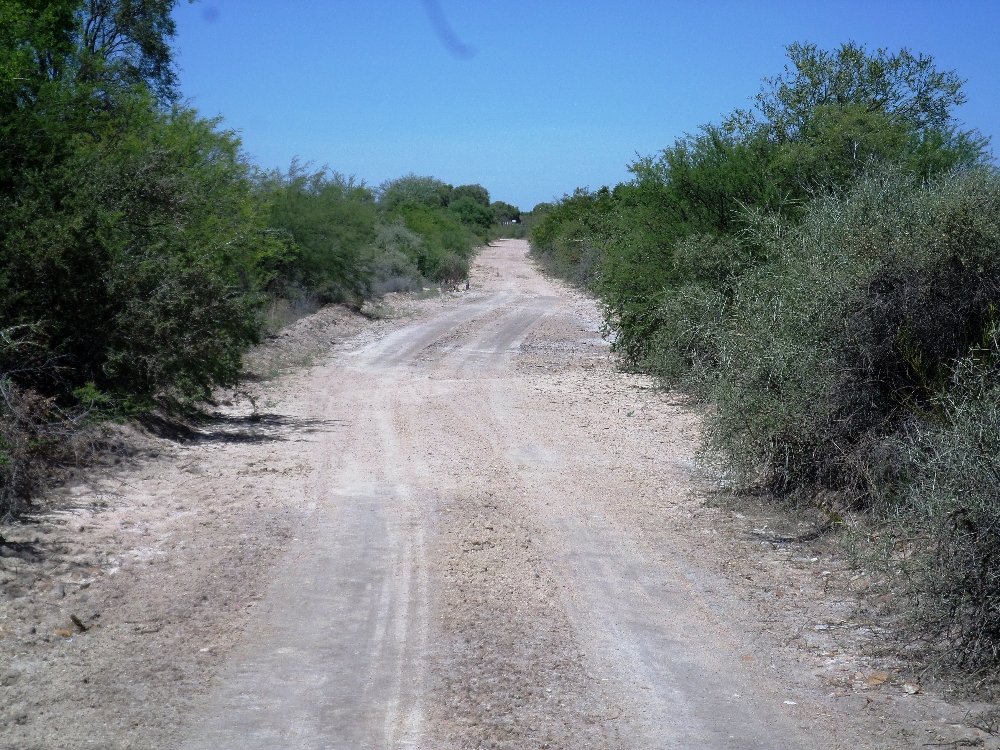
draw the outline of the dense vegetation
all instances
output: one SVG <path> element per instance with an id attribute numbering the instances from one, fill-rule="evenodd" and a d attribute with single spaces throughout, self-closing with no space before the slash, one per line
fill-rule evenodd
<path id="1" fill-rule="evenodd" d="M 0 0 L 0 518 L 21 511 L 39 483 L 39 464 L 68 450 L 67 437 L 95 415 L 129 414 L 159 406 L 191 404 L 240 379 L 243 351 L 260 340 L 263 310 L 281 299 L 348 302 L 359 307 L 364 299 L 387 291 L 419 288 L 426 282 L 456 282 L 466 275 L 472 250 L 490 237 L 501 213 L 517 209 L 493 203 L 481 185 L 451 186 L 434 179 L 410 175 L 374 188 L 325 170 L 311 172 L 295 162 L 287 173 L 262 173 L 252 167 L 235 134 L 180 103 L 171 56 L 173 0 Z"/>
<path id="2" fill-rule="evenodd" d="M 705 456 L 729 490 L 821 506 L 835 519 L 851 523 L 858 563 L 879 571 L 883 584 L 903 594 L 895 611 L 929 660 L 974 671 L 993 669 L 1000 661 L 1000 579 L 994 560 L 1000 545 L 1000 445 L 997 441 L 1000 346 L 996 311 L 1000 306 L 1000 178 L 990 161 L 985 137 L 961 127 L 953 112 L 965 99 L 958 76 L 938 70 L 930 57 L 845 45 L 831 52 L 792 44 L 785 73 L 765 82 L 752 107 L 681 139 L 659 154 L 631 164 L 632 181 L 593 193 L 582 189 L 543 209 L 531 232 L 532 250 L 549 269 L 598 292 L 622 362 L 714 405 L 707 413 Z"/>
<path id="3" fill-rule="evenodd" d="M 478 184 L 454 187 L 434 178 L 409 175 L 385 182 L 376 189 L 324 169 L 313 173 L 294 162 L 287 173 L 274 172 L 257 176 L 256 189 L 265 222 L 273 236 L 285 240 L 287 251 L 276 265 L 268 289 L 281 296 L 312 295 L 322 302 L 344 302 L 358 305 L 373 294 L 420 289 L 426 282 L 453 283 L 465 278 L 473 249 L 493 237 L 497 224 L 488 191 Z"/>

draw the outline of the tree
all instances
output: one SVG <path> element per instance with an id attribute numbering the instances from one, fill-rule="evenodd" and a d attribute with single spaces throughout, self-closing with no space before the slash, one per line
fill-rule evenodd
<path id="1" fill-rule="evenodd" d="M 126 85 L 145 83 L 163 102 L 177 99 L 176 77 L 170 44 L 176 33 L 176 25 L 171 14 L 178 0 L 86 0 L 78 10 L 80 45 L 88 57 L 84 70 L 85 75 L 111 78 Z"/>
<path id="2" fill-rule="evenodd" d="M 952 123 L 952 110 L 967 101 L 962 88 L 963 82 L 954 71 L 938 71 L 931 55 L 913 54 L 905 48 L 892 55 L 883 47 L 870 54 L 864 45 L 849 42 L 832 51 L 821 50 L 814 44 L 795 43 L 785 47 L 790 63 L 786 65 L 783 74 L 765 79 L 761 90 L 754 99 L 756 112 L 738 109 L 728 121 L 731 127 L 747 132 L 763 127 L 777 140 L 786 140 L 802 135 L 819 108 L 834 105 L 848 105 L 882 113 L 891 118 L 905 121 L 912 129 L 943 128 Z"/>
<path id="3" fill-rule="evenodd" d="M 495 217 L 493 212 L 489 207 L 482 204 L 469 195 L 465 195 L 452 201 L 450 205 L 449 210 L 456 215 L 463 224 L 470 227 L 481 237 L 485 238 L 494 222 Z"/>
<path id="4" fill-rule="evenodd" d="M 256 209 L 248 165 L 236 136 L 184 107 L 169 106 L 175 83 L 169 42 L 175 30 L 170 15 L 175 0 L 55 0 L 0 0 L 0 267 L 0 321 L 26 327 L 52 363 L 43 379 L 32 373 L 30 385 L 67 403 L 76 388 L 90 382 L 124 402 L 143 403 L 160 394 L 196 398 L 206 395 L 214 385 L 236 382 L 243 349 L 257 339 L 258 293 L 284 247 L 265 231 Z"/>
<path id="5" fill-rule="evenodd" d="M 373 194 L 365 185 L 338 173 L 320 170 L 312 174 L 295 160 L 286 174 L 269 175 L 265 186 L 268 222 L 271 227 L 287 234 L 293 246 L 282 267 L 284 281 L 303 285 L 325 301 L 338 301 L 347 297 L 364 295 L 370 284 L 370 272 L 366 264 L 366 250 L 375 241 L 378 216 Z"/>
<path id="6" fill-rule="evenodd" d="M 849 42 L 830 52 L 811 44 L 790 44 L 786 49 L 789 61 L 782 74 L 765 80 L 760 92 L 754 97 L 754 110 L 737 110 L 722 127 L 742 139 L 762 138 L 787 147 L 778 159 L 794 161 L 795 182 L 809 190 L 818 185 L 846 185 L 872 162 L 903 161 L 913 171 L 925 177 L 960 166 L 973 166 L 985 163 L 989 141 L 976 130 L 962 130 L 954 116 L 954 109 L 966 101 L 962 81 L 955 72 L 938 70 L 931 55 L 914 54 L 905 48 L 893 54 L 883 47 L 870 54 L 864 45 Z M 818 167 L 815 174 L 809 174 L 806 161 Z"/>
<path id="7" fill-rule="evenodd" d="M 77 26 L 75 12 L 79 3 L 73 0 L 58 2 L 29 2 L 14 0 L 0 0 L 0 84 L 4 97 L 3 106 L 6 113 L 9 107 L 18 106 L 22 97 L 30 100 L 33 92 L 41 83 L 58 75 L 67 67 L 67 62 L 74 52 L 74 32 Z"/>
<path id="8" fill-rule="evenodd" d="M 387 180 L 380 185 L 377 192 L 378 202 L 385 209 L 391 211 L 407 205 L 425 205 L 433 208 L 449 206 L 453 187 L 448 184 L 429 176 L 418 176 L 411 173 L 394 180 Z"/>
<path id="9" fill-rule="evenodd" d="M 178 0 L 0 0 L 0 86 L 6 98 L 5 105 L 23 106 L 36 98 L 42 85 L 48 82 L 72 80 L 79 86 L 102 88 L 105 95 L 112 93 L 107 89 L 144 85 L 164 103 L 177 99 L 176 77 L 170 44 L 177 30 L 171 14 Z M 9 100 L 12 93 L 18 97 L 16 103 Z"/>
<path id="10" fill-rule="evenodd" d="M 451 192 L 450 200 L 453 202 L 465 197 L 469 197 L 482 206 L 489 207 L 490 203 L 490 196 L 488 190 L 482 186 L 477 184 L 463 185 L 454 188 Z"/>
<path id="11" fill-rule="evenodd" d="M 501 201 L 494 201 L 490 206 L 494 213 L 495 221 L 498 224 L 509 224 L 515 222 L 520 222 L 521 216 L 520 208 Z"/>

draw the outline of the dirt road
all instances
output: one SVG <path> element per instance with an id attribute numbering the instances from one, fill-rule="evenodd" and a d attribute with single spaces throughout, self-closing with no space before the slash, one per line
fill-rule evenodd
<path id="1" fill-rule="evenodd" d="M 863 685 L 871 661 L 836 644 L 817 616 L 844 623 L 851 603 L 829 592 L 830 562 L 794 545 L 729 544 L 744 516 L 705 508 L 693 469 L 698 415 L 641 379 L 614 372 L 593 300 L 541 276 L 527 259 L 524 241 L 502 241 L 484 251 L 474 266 L 471 291 L 426 301 L 420 313 L 373 327 L 334 321 L 315 328 L 321 338 L 336 330 L 332 353 L 259 396 L 266 418 L 250 424 L 235 405 L 217 429 L 98 481 L 67 490 L 76 500 L 65 528 L 42 521 L 39 549 L 77 544 L 48 575 L 65 587 L 43 596 L 40 572 L 11 604 L 9 626 L 21 634 L 5 684 L 10 707 L 2 737 L 10 747 L 174 747 L 196 750 L 412 748 L 810 748 L 905 747 L 971 734 L 956 721 L 962 710 L 933 697 Z M 41 637 L 72 613 L 91 625 L 88 631 Z"/>
<path id="2" fill-rule="evenodd" d="M 833 725 L 798 726 L 817 711 L 809 699 L 747 667 L 741 623 L 703 592 L 711 584 L 664 533 L 691 493 L 692 417 L 674 409 L 668 428 L 659 431 L 623 404 L 606 403 L 602 381 L 588 382 L 587 369 L 608 359 L 590 301 L 557 289 L 526 263 L 524 242 L 507 242 L 485 252 L 477 267 L 476 291 L 454 307 L 359 347 L 313 373 L 313 419 L 342 424 L 316 440 L 310 490 L 315 514 L 274 576 L 268 593 L 191 733 L 189 748 L 545 747 L 814 748 L 838 744 Z M 547 372 L 551 355 L 579 369 Z"/>

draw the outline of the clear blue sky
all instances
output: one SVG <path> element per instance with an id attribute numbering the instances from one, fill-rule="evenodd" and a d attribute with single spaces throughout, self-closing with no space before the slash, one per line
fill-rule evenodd
<path id="1" fill-rule="evenodd" d="M 940 67 L 955 70 L 965 79 L 969 103 L 958 112 L 963 121 L 990 136 L 1000 132 L 1000 2 L 813 2 L 700 2 L 439 0 L 436 4 L 455 37 L 434 22 L 426 0 L 207 0 L 191 5 L 182 1 L 176 12 L 182 93 L 204 116 L 223 115 L 228 126 L 241 131 L 246 149 L 261 167 L 287 167 L 293 156 L 375 183 L 410 172 L 437 177 L 453 184 L 481 182 L 495 198 L 527 208 L 581 186 L 597 187 L 629 179 L 625 166 L 637 154 L 651 154 L 671 144 L 674 138 L 743 105 L 758 90 L 760 78 L 781 72 L 785 44 L 805 40 L 830 49 L 850 39 L 875 47 L 906 48 L 934 55 Z"/>

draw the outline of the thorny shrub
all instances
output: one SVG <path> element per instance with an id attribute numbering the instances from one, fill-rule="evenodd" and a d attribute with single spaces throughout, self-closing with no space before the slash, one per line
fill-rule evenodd
<path id="1" fill-rule="evenodd" d="M 949 387 L 937 395 L 922 414 L 912 416 L 889 442 L 896 459 L 900 482 L 874 484 L 880 491 L 871 495 L 871 519 L 865 528 L 865 539 L 855 549 L 863 565 L 881 573 L 898 594 L 896 611 L 910 624 L 904 631 L 912 634 L 923 658 L 935 668 L 960 668 L 988 679 L 1000 659 L 1000 393 L 1000 343 L 996 329 L 989 330 L 986 343 L 954 366 Z"/>
<path id="2" fill-rule="evenodd" d="M 735 486 L 763 488 L 772 495 L 810 503 L 822 496 L 831 512 L 856 518 L 855 552 L 860 565 L 881 570 L 887 586 L 896 591 L 894 612 L 908 625 L 900 630 L 928 663 L 981 673 L 1000 664 L 1000 347 L 996 310 L 1000 309 L 1000 178 L 990 170 L 960 171 L 926 185 L 893 170 L 865 177 L 852 191 L 815 201 L 800 225 L 771 233 L 771 261 L 736 278 L 728 310 L 707 336 L 716 353 L 713 368 L 705 368 L 696 386 L 718 406 L 708 417 L 709 455 Z"/>
<path id="3" fill-rule="evenodd" d="M 713 447 L 725 458 L 729 470 L 780 495 L 807 496 L 817 489 L 839 491 L 846 506 L 864 507 L 875 488 L 899 480 L 898 455 L 886 440 L 927 410 L 949 386 L 958 362 L 983 341 L 1000 300 L 1000 178 L 985 170 L 955 173 L 927 186 L 893 170 L 865 178 L 849 193 L 816 201 L 801 224 L 771 236 L 773 260 L 738 277 L 732 284 L 733 297 L 713 339 L 718 364 L 699 385 L 719 406 L 709 430 Z"/>
<path id="4" fill-rule="evenodd" d="M 15 326 L 0 330 L 0 450 L 0 519 L 7 520 L 16 517 L 28 509 L 31 500 L 44 483 L 46 473 L 53 465 L 73 458 L 79 446 L 76 438 L 89 409 L 82 406 L 70 411 L 59 408 L 54 397 L 45 397 L 36 388 L 50 387 L 64 379 L 57 362 L 33 337 L 37 332 L 27 326 Z M 80 393 L 85 396 L 100 399 L 101 395 L 89 384 Z M 31 385 L 20 385 L 12 379 L 12 375 Z"/>
<path id="5" fill-rule="evenodd" d="M 18 515 L 27 509 L 30 499 L 42 482 L 40 467 L 60 449 L 57 411 L 52 399 L 42 397 L 35 391 L 22 389 L 4 377 L 0 382 L 0 519 L 8 519 Z"/>

